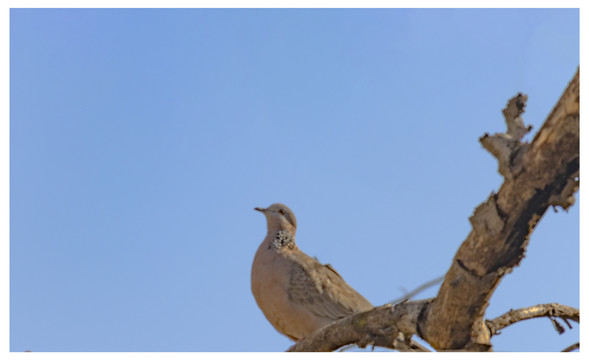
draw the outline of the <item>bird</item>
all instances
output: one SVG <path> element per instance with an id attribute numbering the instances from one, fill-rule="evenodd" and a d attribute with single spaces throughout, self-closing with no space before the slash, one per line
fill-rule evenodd
<path id="1" fill-rule="evenodd" d="M 296 217 L 290 208 L 280 203 L 276 203 L 266 208 L 257 207 L 253 209 L 263 213 L 267 221 L 267 234 L 256 252 L 251 271 L 251 289 L 257 304 L 267 319 L 276 330 L 296 342 L 317 330 L 337 320 L 356 313 L 367 311 L 374 308 L 372 304 L 349 285 L 330 264 L 322 264 L 299 249 L 295 241 L 297 225 Z"/>

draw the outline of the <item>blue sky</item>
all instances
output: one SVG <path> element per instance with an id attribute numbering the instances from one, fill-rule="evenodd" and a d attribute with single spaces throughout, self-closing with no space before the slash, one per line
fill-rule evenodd
<path id="1" fill-rule="evenodd" d="M 477 142 L 481 135 L 505 130 L 501 110 L 509 98 L 521 91 L 530 96 L 524 119 L 537 131 L 579 66 L 579 10 L 485 9 L 460 10 L 396 9 L 303 10 L 209 9 L 11 9 L 10 14 L 10 351 L 284 351 L 292 343 L 273 329 L 257 307 L 249 289 L 251 261 L 266 231 L 265 219 L 252 208 L 282 201 L 294 210 L 298 220 L 297 242 L 304 251 L 334 265 L 343 278 L 377 306 L 445 273 L 454 254 L 471 229 L 467 217 L 502 182 L 495 159 Z M 532 236 L 525 260 L 501 284 L 490 301 L 488 319 L 514 308 L 553 302 L 579 307 L 579 203 L 566 212 L 548 210 Z M 579 340 L 579 326 L 559 336 L 546 318 L 513 325 L 492 339 L 496 351 L 558 351 Z M 435 296 L 436 287 L 418 297 Z"/>

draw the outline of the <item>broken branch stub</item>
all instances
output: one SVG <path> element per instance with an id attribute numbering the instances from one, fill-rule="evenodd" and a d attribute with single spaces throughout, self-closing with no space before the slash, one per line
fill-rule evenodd
<path id="1" fill-rule="evenodd" d="M 394 306 L 386 305 L 339 320 L 302 339 L 289 350 L 293 351 L 332 351 L 346 344 L 355 343 L 361 346 L 370 344 L 400 349 L 400 334 L 407 343 L 415 333 L 438 350 L 460 350 L 483 351 L 491 349 L 490 337 L 502 326 L 495 318 L 493 326 L 488 326 L 483 319 L 489 300 L 502 278 L 519 264 L 524 255 L 531 233 L 549 206 L 569 206 L 573 203 L 571 199 L 578 188 L 579 166 L 579 74 L 578 70 L 564 93 L 531 143 L 521 143 L 521 139 L 528 131 L 520 117 L 525 107 L 526 97 L 520 94 L 510 100 L 504 112 L 508 129 L 505 134 L 485 135 L 480 142 L 499 159 L 500 167 L 505 180 L 498 192 L 493 192 L 485 202 L 477 207 L 470 219 L 472 230 L 458 250 L 436 297 L 428 300 L 403 302 Z M 566 322 L 569 318 L 553 311 L 550 316 L 558 316 Z M 527 316 L 533 311 L 529 310 L 514 315 Z"/>
<path id="2" fill-rule="evenodd" d="M 524 256 L 531 233 L 549 206 L 570 206 L 574 201 L 573 195 L 578 188 L 579 164 L 579 71 L 572 80 L 538 133 L 530 144 L 521 142 L 522 137 L 529 131 L 521 119 L 527 96 L 520 94 L 509 100 L 504 112 L 508 129 L 506 133 L 482 136 L 481 143 L 499 160 L 499 170 L 505 179 L 498 192 L 490 195 L 486 202 L 478 206 L 470 219 L 472 230 L 457 252 L 436 297 L 424 312 L 418 325 L 424 339 L 438 350 L 464 349 L 475 350 L 490 349 L 490 332 L 482 320 L 490 298 L 504 275 L 512 271 Z"/>
<path id="3" fill-rule="evenodd" d="M 525 151 L 527 143 L 522 143 L 520 139 L 532 129 L 532 126 L 525 126 L 521 115 L 525 110 L 527 99 L 527 95 L 519 93 L 508 101 L 507 106 L 502 110 L 507 126 L 507 131 L 504 133 L 497 133 L 493 135 L 486 134 L 479 139 L 481 143 L 499 162 L 499 172 L 507 179 L 511 179 L 523 170 L 517 166 L 521 157 L 523 151 Z"/>

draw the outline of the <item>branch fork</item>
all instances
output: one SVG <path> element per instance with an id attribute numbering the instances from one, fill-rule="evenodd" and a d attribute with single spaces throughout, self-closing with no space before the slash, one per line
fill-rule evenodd
<path id="1" fill-rule="evenodd" d="M 574 194 L 579 188 L 579 71 L 577 71 L 564 93 L 531 143 L 520 141 L 532 129 L 523 123 L 522 117 L 528 96 L 519 94 L 509 100 L 503 112 L 508 127 L 505 133 L 491 135 L 485 134 L 480 140 L 483 146 L 499 160 L 499 172 L 505 177 L 501 188 L 478 207 L 470 218 L 472 230 L 458 250 L 453 260 L 436 297 L 428 300 L 402 302 L 394 306 L 386 305 L 342 319 L 320 329 L 295 344 L 289 351 L 332 351 L 353 342 L 361 346 L 375 345 L 400 350 L 415 349 L 410 337 L 416 334 L 437 350 L 450 350 L 487 351 L 492 350 L 490 339 L 503 327 L 501 317 L 490 321 L 484 321 L 485 312 L 491 297 L 503 277 L 519 265 L 526 251 L 530 236 L 538 222 L 550 206 L 560 206 L 566 209 L 574 203 Z M 530 317 L 545 316 L 578 321 L 578 310 L 564 313 L 560 304 L 545 304 L 505 314 L 517 321 Z"/>

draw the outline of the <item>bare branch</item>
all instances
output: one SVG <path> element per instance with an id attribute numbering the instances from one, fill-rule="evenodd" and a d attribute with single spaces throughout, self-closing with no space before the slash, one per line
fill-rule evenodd
<path id="1" fill-rule="evenodd" d="M 525 106 L 525 95 L 519 94 L 509 101 L 504 113 L 509 130 L 504 134 L 487 135 L 480 139 L 483 145 L 497 157 L 504 182 L 498 192 L 490 195 L 486 202 L 477 207 L 470 219 L 472 230 L 457 252 L 436 297 L 420 319 L 419 327 L 423 338 L 437 350 L 460 349 L 478 351 L 490 350 L 491 346 L 489 329 L 485 325 L 484 316 L 489 300 L 502 278 L 521 262 L 526 250 L 530 235 L 549 206 L 561 206 L 565 209 L 573 203 L 573 194 L 578 188 L 579 164 L 579 74 L 578 70 L 553 110 L 530 144 L 519 141 L 527 129 L 519 117 Z"/>
<path id="2" fill-rule="evenodd" d="M 528 96 L 520 93 L 508 101 L 507 107 L 503 109 L 503 113 L 508 129 L 506 133 L 498 133 L 491 136 L 487 134 L 480 138 L 481 144 L 499 160 L 499 171 L 505 178 L 512 179 L 515 175 L 513 170 L 514 156 L 520 149 L 525 148 L 525 144 L 521 143 L 522 137 L 532 129 L 531 125 L 526 127 L 520 115 L 524 112 Z"/>
<path id="3" fill-rule="evenodd" d="M 356 344 L 362 348 L 370 345 L 379 346 L 402 351 L 413 351 L 428 350 L 410 340 L 411 336 L 417 332 L 416 326 L 418 317 L 430 300 L 421 300 L 412 302 L 405 302 L 392 306 L 387 304 L 366 312 L 353 315 L 339 320 L 314 332 L 293 345 L 288 351 L 306 352 L 313 351 L 333 351 L 345 345 Z"/>
<path id="4" fill-rule="evenodd" d="M 387 303 L 390 304 L 395 304 L 404 301 L 409 300 L 419 293 L 427 289 L 428 288 L 436 285 L 444 280 L 445 276 L 440 276 L 421 285 L 412 291 L 407 293 L 404 295 L 391 301 Z"/>
<path id="5" fill-rule="evenodd" d="M 516 321 L 516 317 L 537 316 L 558 317 L 578 321 L 578 316 L 569 316 L 554 306 L 548 314 L 534 312 L 534 307 L 511 314 L 511 318 L 499 318 L 485 322 L 484 316 L 489 300 L 502 278 L 521 262 L 528 244 L 529 236 L 549 206 L 561 206 L 565 209 L 573 203 L 573 196 L 578 188 L 579 166 L 579 71 L 574 77 L 549 116 L 530 144 L 520 142 L 528 129 L 520 118 L 525 106 L 525 95 L 520 94 L 509 101 L 504 113 L 508 129 L 505 134 L 495 134 L 496 144 L 489 145 L 488 140 L 480 140 L 498 159 L 505 180 L 497 194 L 492 193 L 484 203 L 477 207 L 470 219 L 472 230 L 457 252 L 436 297 L 428 300 L 404 302 L 392 306 L 386 305 L 339 320 L 318 330 L 295 344 L 289 351 L 332 351 L 353 342 L 361 347 L 371 345 L 400 350 L 409 350 L 412 335 L 416 334 L 437 350 L 454 350 L 487 351 L 491 349 L 490 338 L 500 329 Z"/>
<path id="6" fill-rule="evenodd" d="M 565 322 L 570 319 L 578 323 L 580 318 L 580 314 L 579 309 L 556 303 L 550 303 L 548 304 L 541 304 L 525 308 L 521 308 L 516 310 L 512 310 L 492 320 L 487 320 L 486 324 L 492 336 L 497 334 L 502 329 L 517 322 L 538 317 L 548 317 L 553 321 L 553 317 L 562 318 Z M 564 333 L 564 328 L 562 330 Z"/>
<path id="7" fill-rule="evenodd" d="M 562 352 L 570 352 L 577 349 L 580 349 L 580 343 L 578 342 L 574 344 L 573 344 L 562 350 Z"/>

